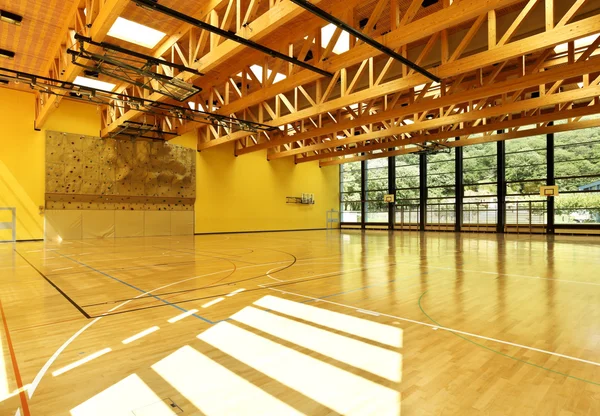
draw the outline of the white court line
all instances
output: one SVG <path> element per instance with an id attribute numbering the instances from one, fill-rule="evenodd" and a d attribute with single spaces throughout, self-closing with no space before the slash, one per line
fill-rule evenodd
<path id="1" fill-rule="evenodd" d="M 66 268 L 53 269 L 52 272 L 59 271 L 67 270 L 72 269 L 74 268 L 72 267 L 64 267 Z"/>
<path id="2" fill-rule="evenodd" d="M 37 374 L 34 379 L 28 392 L 29 399 L 31 399 L 34 392 L 41 381 L 42 378 L 48 370 L 49 368 L 63 351 L 82 333 L 96 322 L 102 318 L 97 318 L 92 321 L 83 327 L 64 343 L 50 358 L 44 365 Z"/>
<path id="3" fill-rule="evenodd" d="M 150 328 L 149 328 L 122 341 L 123 344 L 128 344 L 141 338 L 154 332 L 155 332 L 160 329 L 158 326 L 154 326 Z"/>
<path id="4" fill-rule="evenodd" d="M 17 389 L 11 393 L 9 393 L 5 395 L 0 397 L 0 403 L 10 398 L 20 394 L 22 392 L 23 392 L 27 391 L 30 386 L 30 384 L 29 384 Z"/>
<path id="5" fill-rule="evenodd" d="M 513 343 L 506 341 L 484 336 L 462 331 L 442 326 L 434 325 L 427 323 L 410 319 L 388 314 L 370 311 L 369 312 L 377 313 L 381 316 L 389 317 L 403 321 L 429 327 L 435 330 L 442 330 L 454 333 L 477 338 L 525 349 L 550 355 L 571 360 L 593 365 L 600 367 L 600 363 L 566 355 L 550 351 L 540 349 L 520 344 Z M 357 308 L 352 306 L 330 301 L 296 293 L 273 288 L 269 287 L 268 289 L 282 293 L 309 299 L 315 300 L 315 301 L 328 303 L 357 311 L 367 312 L 366 310 Z"/>
<path id="6" fill-rule="evenodd" d="M 238 289 L 234 291 L 233 291 L 226 295 L 227 297 L 231 297 L 237 294 L 246 290 L 245 288 L 242 288 Z"/>
<path id="7" fill-rule="evenodd" d="M 279 271 L 284 269 L 285 267 L 283 268 L 278 267 L 271 269 L 266 272 L 266 276 L 278 282 L 284 282 L 284 280 L 281 280 L 270 275 L 270 273 L 271 273 L 276 270 Z"/>
<path id="8" fill-rule="evenodd" d="M 106 313 L 100 317 L 96 318 L 84 326 L 61 345 L 47 361 L 36 375 L 28 392 L 29 399 L 31 399 L 42 379 L 61 353 L 77 338 L 90 327 L 102 318 Z M 159 290 L 194 279 L 213 275 L 230 271 L 231 270 L 226 270 L 192 277 L 156 288 L 144 293 L 140 294 L 136 298 L 147 295 Z M 272 264 L 278 264 L 289 263 L 289 261 L 281 261 L 277 262 L 274 262 L 238 267 L 237 270 L 251 268 L 261 267 Z M 107 312 L 112 312 L 128 304 L 132 300 L 128 300 L 112 308 Z M 58 251 L 58 249 L 46 249 L 46 251 Z M 159 257 L 157 256 L 148 256 L 151 257 Z"/>
<path id="9" fill-rule="evenodd" d="M 357 309 L 357 313 L 358 312 L 375 316 L 380 316 L 380 314 L 376 312 L 371 311 L 362 309 Z"/>
<path id="10" fill-rule="evenodd" d="M 33 382 L 31 383 L 31 387 L 28 391 L 29 399 L 31 399 L 39 384 L 49 368 L 63 351 L 80 335 L 99 320 L 103 317 L 98 317 L 83 327 L 78 331 L 62 345 L 56 351 L 48 360 L 36 375 Z M 147 292 L 140 294 L 136 298 L 147 295 L 161 289 L 194 279 L 208 276 L 229 271 L 231 270 L 225 270 L 227 271 L 216 272 L 204 275 L 196 276 L 156 288 Z M 107 313 L 112 312 L 128 304 L 132 300 L 127 300 L 109 310 Z M 254 265 L 252 266 L 247 266 L 237 269 L 256 267 L 259 265 Z M 103 316 L 107 314 L 106 313 L 101 315 Z"/>
<path id="11" fill-rule="evenodd" d="M 174 323 L 185 318 L 194 314 L 198 312 L 198 310 L 196 309 L 192 309 L 186 312 L 169 319 L 168 322 L 170 323 Z"/>
<path id="12" fill-rule="evenodd" d="M 106 348 L 70 364 L 60 369 L 53 372 L 52 375 L 56 377 L 69 371 L 92 360 L 108 353 L 113 350 L 110 348 Z"/>
<path id="13" fill-rule="evenodd" d="M 211 306 L 224 300 L 225 299 L 224 297 L 220 297 L 220 298 L 215 299 L 206 303 L 201 306 L 203 308 L 207 308 Z"/>

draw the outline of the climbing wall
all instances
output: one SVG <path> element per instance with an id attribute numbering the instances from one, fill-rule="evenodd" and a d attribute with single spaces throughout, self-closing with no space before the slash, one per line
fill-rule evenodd
<path id="1" fill-rule="evenodd" d="M 46 238 L 107 238 L 123 236 L 176 235 L 193 234 L 193 213 L 195 198 L 195 151 L 166 142 L 138 139 L 134 141 L 109 139 L 48 131 L 46 139 Z"/>
<path id="2" fill-rule="evenodd" d="M 192 210 L 195 198 L 195 152 L 191 149 L 171 145 L 167 142 L 138 139 L 134 141 L 126 140 L 107 139 L 48 131 L 46 143 L 46 209 L 57 209 L 183 210 Z"/>

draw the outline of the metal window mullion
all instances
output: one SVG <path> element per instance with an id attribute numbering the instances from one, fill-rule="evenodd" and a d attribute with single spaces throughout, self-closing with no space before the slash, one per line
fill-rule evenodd
<path id="1" fill-rule="evenodd" d="M 546 135 L 546 161 L 547 163 L 546 174 L 547 172 L 546 185 L 551 186 L 556 184 L 555 173 L 555 157 L 554 134 L 551 133 Z M 554 197 L 547 197 L 547 203 L 546 207 L 547 215 L 547 234 L 554 234 L 555 226 L 555 201 Z M 553 125 L 552 121 L 549 125 Z"/>
<path id="2" fill-rule="evenodd" d="M 455 150 L 455 231 L 459 233 L 462 229 L 463 218 L 464 214 L 463 210 L 464 194 L 464 175 L 463 168 L 464 156 L 462 147 L 456 147 Z M 455 139 L 459 141 L 459 138 Z"/>
<path id="3" fill-rule="evenodd" d="M 427 215 L 427 192 L 428 194 L 427 185 L 427 154 L 420 154 L 419 157 L 420 187 L 420 219 L 419 230 L 424 232 L 425 228 Z"/>
<path id="4" fill-rule="evenodd" d="M 497 226 L 496 231 L 499 233 L 505 233 L 506 217 L 506 195 L 507 191 L 506 186 L 506 150 L 505 141 L 497 141 L 497 193 L 498 197 L 497 208 Z M 497 134 L 503 134 L 504 130 L 498 130 Z"/>

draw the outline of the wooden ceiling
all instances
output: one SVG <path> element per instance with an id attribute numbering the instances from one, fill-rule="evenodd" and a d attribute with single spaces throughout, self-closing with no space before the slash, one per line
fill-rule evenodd
<path id="1" fill-rule="evenodd" d="M 15 52 L 15 60 L 0 59 L 0 66 L 24 72 L 38 73 L 43 70 L 45 64 L 52 60 L 56 52 L 58 40 L 66 30 L 64 17 L 74 12 L 74 6 L 77 0 L 53 0 L 47 1 L 25 0 L 0 0 L 0 9 L 22 16 L 23 20 L 21 27 L 7 23 L 0 23 L 0 48 Z"/>
<path id="2" fill-rule="evenodd" d="M 356 28 L 369 21 L 363 32 L 424 67 L 443 80 L 440 86 L 377 50 L 351 38 L 349 51 L 338 54 L 332 53 L 338 30 L 327 46 L 321 47 L 320 29 L 328 23 L 287 0 L 160 0 L 160 4 L 300 59 L 334 74 L 332 79 L 279 60 L 161 14 L 138 7 L 130 0 L 91 0 L 46 2 L 22 1 L 15 7 L 6 0 L 0 0 L 0 8 L 24 15 L 22 27 L 0 24 L 0 47 L 15 50 L 17 57 L 4 66 L 70 81 L 82 71 L 65 58 L 65 48 L 73 46 L 72 34 L 76 31 L 93 38 L 194 68 L 206 74 L 202 78 L 183 71 L 176 77 L 201 87 L 203 91 L 191 99 L 192 104 L 227 116 L 264 123 L 278 128 L 271 132 L 233 132 L 222 126 L 204 126 L 174 117 L 149 117 L 131 106 L 109 105 L 102 109 L 103 136 L 108 135 L 126 121 L 145 121 L 178 133 L 197 131 L 199 151 L 234 141 L 237 155 L 268 149 L 269 159 L 293 157 L 297 163 L 316 161 L 325 165 L 385 156 L 391 152 L 412 152 L 415 144 L 430 141 L 449 143 L 459 135 L 466 144 L 470 138 L 497 140 L 509 137 L 495 134 L 499 128 L 515 136 L 525 124 L 534 124 L 540 129 L 548 129 L 557 117 L 569 118 L 572 128 L 588 126 L 581 117 L 597 112 L 600 77 L 600 3 L 590 0 L 441 0 L 425 8 L 420 0 L 310 0 L 314 4 Z M 108 30 L 119 16 L 167 33 L 163 40 L 152 50 L 107 36 Z M 36 124 L 40 128 L 61 98 L 40 93 Z M 162 101 L 174 102 L 159 93 L 147 94 L 126 83 L 117 82 L 116 92 Z M 554 46 L 568 42 L 567 51 L 556 54 Z M 589 41 L 583 46 L 572 42 L 586 36 Z M 278 73 L 286 78 L 275 83 L 274 76 Z M 250 68 L 258 69 L 259 77 Z"/>

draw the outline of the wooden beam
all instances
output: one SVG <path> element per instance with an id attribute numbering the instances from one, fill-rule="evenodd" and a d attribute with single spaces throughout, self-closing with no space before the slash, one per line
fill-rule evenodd
<path id="1" fill-rule="evenodd" d="M 496 12 L 497 11 L 493 10 L 488 12 L 488 49 L 491 49 L 495 47 L 497 42 L 497 27 Z"/>
<path id="2" fill-rule="evenodd" d="M 453 130 L 444 131 L 432 134 L 413 136 L 409 139 L 390 140 L 370 145 L 361 145 L 353 148 L 349 148 L 329 153 L 321 153 L 296 159 L 296 163 L 303 163 L 335 157 L 361 153 L 365 153 L 383 149 L 389 149 L 410 144 L 421 143 L 425 141 L 440 141 L 457 137 L 466 138 L 471 135 L 484 133 L 553 121 L 585 116 L 600 113 L 600 106 L 596 105 L 573 109 L 558 111 L 553 110 L 533 116 L 525 116 L 492 123 L 483 125 L 471 126 Z"/>
<path id="3" fill-rule="evenodd" d="M 535 135 L 556 133 L 594 127 L 600 127 L 600 118 L 587 120 L 571 123 L 567 123 L 527 130 L 519 130 L 508 133 L 492 135 L 481 138 L 462 140 L 443 143 L 447 146 L 452 147 L 460 147 L 477 144 L 507 140 L 519 138 L 530 137 Z M 323 161 L 319 163 L 321 167 L 341 164 L 373 159 L 388 157 L 418 152 L 421 149 L 415 148 L 377 153 L 374 155 L 360 156 L 349 158 L 342 158 L 329 161 Z"/>
<path id="4" fill-rule="evenodd" d="M 254 20 L 253 25 L 247 27 L 243 27 L 239 35 L 256 42 L 267 37 L 279 28 L 289 23 L 290 21 L 304 13 L 304 10 L 290 2 L 281 2 Z M 214 70 L 234 56 L 248 50 L 245 46 L 230 40 L 225 40 L 215 48 L 205 55 L 201 61 L 192 64 L 192 67 L 200 72 L 207 73 Z M 101 136 L 105 137 L 111 132 L 126 121 L 129 121 L 141 113 L 135 110 L 130 110 L 102 129 Z M 195 78 L 197 76 L 188 72 L 184 72 L 177 77 L 186 82 Z M 153 93 L 147 98 L 151 100 L 158 101 L 165 100 L 165 96 L 159 93 Z M 316 5 L 324 0 L 317 0 L 314 4 Z M 242 101 L 243 99 L 235 101 Z"/>
<path id="5" fill-rule="evenodd" d="M 568 78 L 592 72 L 598 68 L 598 59 L 592 61 L 579 62 L 570 66 L 563 66 L 550 71 L 538 72 L 522 77 L 508 80 L 458 93 L 448 94 L 434 100 L 428 100 L 406 107 L 384 111 L 371 115 L 366 116 L 357 121 L 351 120 L 344 121 L 332 126 L 327 126 L 295 135 L 292 141 L 297 141 L 313 137 L 318 137 L 334 133 L 342 129 L 349 129 L 361 124 L 372 124 L 395 118 L 405 117 L 415 113 L 428 111 L 438 108 L 442 108 L 457 103 L 469 101 L 474 101 L 512 91 L 517 91 Z M 259 147 L 255 150 L 264 149 L 276 145 L 291 142 L 286 136 L 255 146 L 246 149 L 239 154 L 250 153 L 254 147 Z"/>
<path id="6" fill-rule="evenodd" d="M 494 64 L 500 63 L 516 57 L 551 48 L 561 43 L 596 33 L 600 23 L 600 16 L 596 15 L 562 27 L 557 27 L 550 32 L 533 35 L 527 38 L 512 42 L 500 48 L 481 52 L 438 67 L 438 75 L 442 78 L 449 78 Z M 422 75 L 417 74 L 402 78 L 342 97 L 308 108 L 300 110 L 293 115 L 288 115 L 266 123 L 275 126 L 306 118 L 347 106 L 360 101 L 367 101 L 391 93 L 408 89 L 427 81 Z M 227 137 L 222 137 L 202 145 L 210 147 L 245 137 L 248 133 L 240 132 Z M 266 91 L 262 89 L 261 94 L 266 95 Z M 252 147 L 243 150 L 249 152 Z M 263 149 L 270 146 L 263 144 Z"/>
<path id="7" fill-rule="evenodd" d="M 530 0 L 527 4 L 516 18 L 502 37 L 498 43 L 498 46 L 502 46 L 506 44 L 514 34 L 521 24 L 537 3 L 538 0 Z"/>
<path id="8" fill-rule="evenodd" d="M 479 0 L 463 0 L 455 2 L 450 6 L 423 18 L 375 39 L 391 49 L 397 49 L 403 46 L 430 36 L 444 29 L 475 19 L 491 10 L 507 7 L 520 2 L 517 0 L 491 0 L 483 2 Z M 299 85 L 304 85 L 322 78 L 322 76 L 311 71 L 301 70 L 293 77 L 283 80 L 268 88 L 264 88 L 249 95 L 243 100 L 239 100 L 220 110 L 223 114 L 231 114 L 251 106 L 256 105 L 283 92 L 290 91 Z M 323 69 L 333 73 L 340 69 L 359 64 L 369 57 L 383 54 L 368 45 L 361 44 L 345 53 L 332 57 L 324 64 Z"/>
<path id="9" fill-rule="evenodd" d="M 548 106 L 581 99 L 591 98 L 600 95 L 600 86 L 591 86 L 586 88 L 564 92 L 537 98 L 509 103 L 466 113 L 447 116 L 439 119 L 435 119 L 418 122 L 405 126 L 401 126 L 348 138 L 340 139 L 308 146 L 283 152 L 273 153 L 268 156 L 268 160 L 278 159 L 308 152 L 362 141 L 375 138 L 378 138 L 424 130 L 439 128 L 446 125 L 460 123 L 479 119 L 499 116 L 516 113 L 537 107 Z"/>
<path id="10" fill-rule="evenodd" d="M 102 42 L 111 27 L 119 16 L 130 2 L 129 0 L 106 0 L 99 10 L 98 14 L 91 27 L 89 33 L 94 41 Z M 38 114 L 36 115 L 35 126 L 38 129 L 42 128 L 50 115 L 57 107 L 62 97 L 55 95 L 51 95 L 39 108 Z M 74 64 L 69 62 L 60 80 L 71 82 L 83 71 L 83 68 Z"/>
<path id="11" fill-rule="evenodd" d="M 554 27 L 554 0 L 545 0 L 545 27 L 546 31 L 552 30 Z"/>

